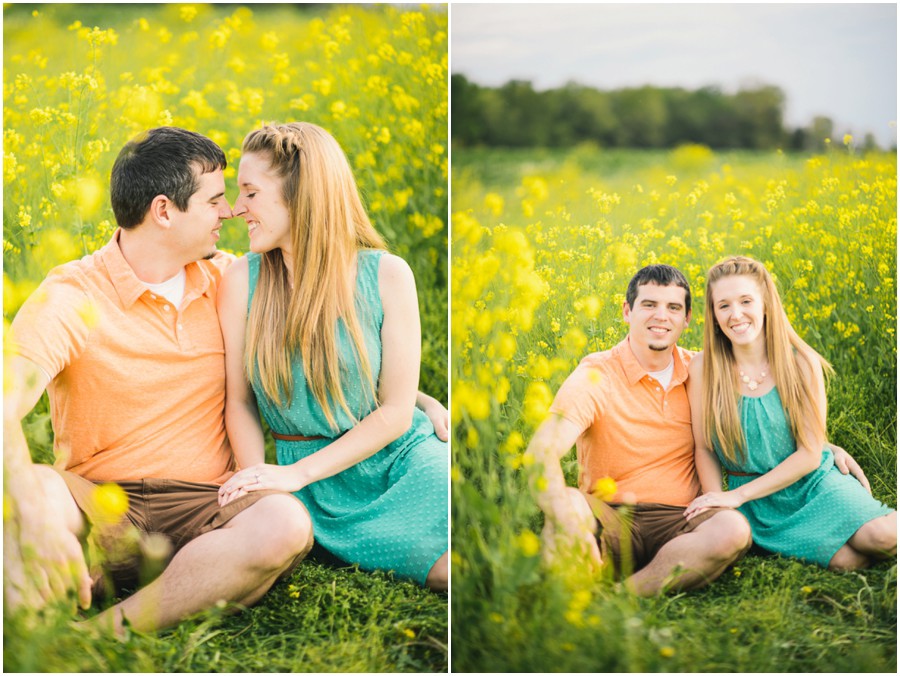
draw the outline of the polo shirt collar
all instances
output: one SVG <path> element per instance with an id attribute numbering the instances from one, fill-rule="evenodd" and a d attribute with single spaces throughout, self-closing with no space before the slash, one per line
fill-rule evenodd
<path id="1" fill-rule="evenodd" d="M 131 307 L 148 289 L 147 285 L 138 278 L 122 254 L 119 244 L 119 236 L 122 229 L 117 229 L 109 243 L 100 250 L 100 255 L 106 267 L 111 281 L 123 305 L 126 309 Z M 204 271 L 198 263 L 192 263 L 186 266 L 185 297 L 190 293 L 195 297 L 211 294 L 210 277 Z"/>
<path id="2" fill-rule="evenodd" d="M 631 349 L 628 336 L 614 348 L 630 385 L 635 385 L 643 378 L 648 375 L 648 371 L 639 362 Z M 674 367 L 671 385 L 677 385 L 687 380 L 687 366 L 684 361 L 683 355 L 677 346 L 673 346 L 673 353 Z"/>
<path id="3" fill-rule="evenodd" d="M 133 270 L 124 257 L 119 246 L 119 237 L 121 230 L 117 228 L 109 243 L 100 250 L 100 255 L 106 267 L 111 281 L 124 307 L 129 309 L 147 289 L 146 285 L 137 278 Z"/>

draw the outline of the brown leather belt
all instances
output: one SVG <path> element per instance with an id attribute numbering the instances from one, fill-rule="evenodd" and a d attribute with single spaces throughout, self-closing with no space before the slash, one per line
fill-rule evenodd
<path id="1" fill-rule="evenodd" d="M 756 473 L 746 473 L 728 470 L 729 469 L 725 469 L 725 471 L 728 475 L 735 476 L 743 477 L 756 476 L 761 476 Z"/>
<path id="2" fill-rule="evenodd" d="M 272 430 L 272 435 L 275 439 L 285 441 L 308 441 L 319 440 L 329 438 L 324 436 L 313 436 L 291 435 L 285 435 L 277 433 Z"/>

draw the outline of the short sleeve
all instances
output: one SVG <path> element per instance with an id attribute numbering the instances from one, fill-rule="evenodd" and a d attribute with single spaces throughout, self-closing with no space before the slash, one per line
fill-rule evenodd
<path id="1" fill-rule="evenodd" d="M 564 382 L 558 391 L 549 412 L 562 416 L 583 431 L 590 427 L 602 413 L 603 407 L 604 392 L 601 384 L 604 377 L 600 369 L 595 366 L 581 363 Z"/>
<path id="2" fill-rule="evenodd" d="M 10 328 L 10 339 L 7 343 L 7 352 L 24 357 L 39 366 L 52 378 L 58 374 L 80 354 L 89 339 L 91 328 L 101 321 L 101 309 L 76 279 L 68 274 L 52 271 L 33 294 L 27 299 L 16 315 Z"/>

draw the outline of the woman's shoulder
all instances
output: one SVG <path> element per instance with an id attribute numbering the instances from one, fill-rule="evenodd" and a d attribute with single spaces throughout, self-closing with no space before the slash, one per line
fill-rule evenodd
<path id="1" fill-rule="evenodd" d="M 415 285 L 414 278 L 411 268 L 408 263 L 402 258 L 381 250 L 381 254 L 378 260 L 378 272 L 379 284 L 384 288 L 398 288 L 410 284 Z"/>
<path id="2" fill-rule="evenodd" d="M 703 352 L 698 352 L 693 354 L 688 365 L 688 371 L 689 377 L 699 378 L 703 372 Z"/>
<path id="3" fill-rule="evenodd" d="M 226 280 L 230 280 L 234 282 L 247 279 L 249 274 L 249 262 L 248 258 L 254 254 L 249 254 L 237 258 L 228 266 L 223 275 L 223 282 Z"/>
<path id="4" fill-rule="evenodd" d="M 220 312 L 233 306 L 242 308 L 247 302 L 249 269 L 247 257 L 243 256 L 231 263 L 223 275 L 217 293 L 217 302 Z"/>

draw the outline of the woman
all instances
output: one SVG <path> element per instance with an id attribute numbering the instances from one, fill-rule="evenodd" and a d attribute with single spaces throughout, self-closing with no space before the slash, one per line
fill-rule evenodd
<path id="1" fill-rule="evenodd" d="M 232 265 L 223 279 L 218 307 L 226 346 L 227 391 L 226 426 L 241 469 L 221 487 L 220 501 L 223 505 L 246 491 L 273 488 L 294 492 L 310 511 L 316 540 L 333 554 L 366 570 L 389 570 L 435 589 L 447 589 L 448 450 L 425 415 L 415 407 L 420 361 L 420 329 L 415 285 L 411 270 L 403 260 L 386 252 L 384 242 L 371 226 L 343 150 L 325 130 L 304 122 L 262 127 L 244 140 L 238 176 L 240 192 L 234 212 L 248 223 L 251 253 Z M 264 464 L 263 435 L 257 413 L 257 402 L 276 440 L 278 466 Z"/>
<path id="2" fill-rule="evenodd" d="M 896 554 L 897 513 L 874 499 L 854 477 L 842 474 L 835 466 L 831 450 L 826 447 L 826 397 L 823 372 L 831 366 L 796 334 L 789 323 L 771 276 L 759 261 L 735 256 L 716 265 L 708 272 L 703 353 L 694 358 L 689 369 L 688 389 L 695 440 L 695 459 L 704 494 L 693 501 L 684 513 L 688 519 L 712 507 L 737 507 L 750 521 L 754 541 L 765 549 L 837 569 L 854 569 Z M 728 491 L 721 492 L 722 466 L 728 475 Z M 710 451 L 707 440 L 713 440 L 715 454 Z"/>

